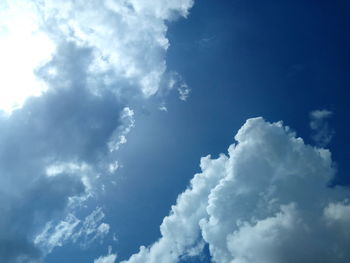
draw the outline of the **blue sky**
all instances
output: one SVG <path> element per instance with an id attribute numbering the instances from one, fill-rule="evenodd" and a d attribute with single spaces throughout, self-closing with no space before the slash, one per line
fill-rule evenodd
<path id="1" fill-rule="evenodd" d="M 350 26 L 348 16 L 350 4 L 343 1 L 229 1 L 155 0 L 57 1 L 4 0 L 0 5 L 0 202 L 0 263 L 75 262 L 108 263 L 200 263 L 349 262 L 350 225 L 350 163 L 348 107 Z"/>

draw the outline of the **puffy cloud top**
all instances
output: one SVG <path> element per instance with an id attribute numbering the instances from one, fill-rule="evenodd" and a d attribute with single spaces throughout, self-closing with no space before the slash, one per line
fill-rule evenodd
<path id="1" fill-rule="evenodd" d="M 0 65 L 2 76 L 0 84 L 9 88 L 1 91 L 0 108 L 10 112 L 14 109 L 21 107 L 28 96 L 40 96 L 49 86 L 34 74 L 38 69 L 51 60 L 62 44 L 72 42 L 81 47 L 92 48 L 94 59 L 89 68 L 90 80 L 92 84 L 97 78 L 101 78 L 105 85 L 112 85 L 118 95 L 123 88 L 141 90 L 145 98 L 154 95 L 160 87 L 166 70 L 165 54 L 169 44 L 166 34 L 167 30 L 166 21 L 173 20 L 180 16 L 186 17 L 193 4 L 193 0 L 185 0 L 177 1 L 171 0 L 150 2 L 142 0 L 104 0 L 70 1 L 37 0 L 29 2 L 24 0 L 6 0 L 0 4 L 0 54 L 2 58 Z M 55 76 L 56 68 L 49 68 L 49 74 Z M 21 74 L 21 78 L 15 77 Z"/>
<path id="2" fill-rule="evenodd" d="M 161 228 L 162 237 L 150 247 L 141 247 L 140 252 L 134 255 L 126 262 L 130 263 L 147 262 L 179 262 L 181 258 L 195 255 L 200 252 L 201 238 L 208 244 L 213 263 L 248 263 L 259 262 L 263 263 L 298 262 L 348 262 L 350 258 L 350 222 L 349 217 L 350 205 L 346 198 L 349 194 L 348 189 L 330 188 L 327 185 L 336 172 L 332 166 L 330 151 L 306 145 L 301 138 L 297 138 L 291 130 L 280 122 L 270 124 L 261 118 L 248 119 L 235 136 L 237 142 L 229 147 L 228 156 L 222 155 L 215 160 L 208 156 L 201 160 L 202 173 L 195 175 L 188 189 L 178 197 L 176 205 L 172 207 L 170 215 L 164 218 Z M 195 247 L 197 253 L 191 253 Z"/>

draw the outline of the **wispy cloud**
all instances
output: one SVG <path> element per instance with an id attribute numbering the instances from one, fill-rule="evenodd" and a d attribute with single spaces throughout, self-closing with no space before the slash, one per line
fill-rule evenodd
<path id="1" fill-rule="evenodd" d="M 179 99 L 183 101 L 187 101 L 188 97 L 189 97 L 191 90 L 188 86 L 187 84 L 182 84 L 178 89 L 179 95 Z"/>
<path id="2" fill-rule="evenodd" d="M 114 133 L 111 137 L 111 138 L 108 144 L 109 148 L 111 152 L 119 150 L 120 147 L 127 142 L 127 138 L 126 137 L 135 126 L 135 124 L 134 111 L 128 107 L 125 107 L 122 111 L 120 117 L 122 124 Z"/>

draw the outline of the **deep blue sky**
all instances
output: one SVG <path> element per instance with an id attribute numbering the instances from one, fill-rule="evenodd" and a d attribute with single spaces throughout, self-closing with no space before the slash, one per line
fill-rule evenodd
<path id="1" fill-rule="evenodd" d="M 111 245 L 118 256 L 117 262 L 127 259 L 138 250 L 141 245 L 152 245 L 160 236 L 159 227 L 164 217 L 168 214 L 178 195 L 185 190 L 194 174 L 200 172 L 199 163 L 200 158 L 209 154 L 216 158 L 221 153 L 227 153 L 228 146 L 233 143 L 236 132 L 248 118 L 262 116 L 269 122 L 282 120 L 309 144 L 315 144 L 309 124 L 311 111 L 324 109 L 333 112 L 328 124 L 336 132 L 328 147 L 338 171 L 333 184 L 350 186 L 350 147 L 348 141 L 350 130 L 349 118 L 350 56 L 350 2 L 343 0 L 314 0 L 310 1 L 296 0 L 275 1 L 271 0 L 197 0 L 193 6 L 187 19 L 180 19 L 175 22 L 167 22 L 169 27 L 167 34 L 170 44 L 166 57 L 167 69 L 178 73 L 191 89 L 188 101 L 180 101 L 176 90 L 172 90 L 168 96 L 156 95 L 147 100 L 131 99 L 127 102 L 110 100 L 108 105 L 99 100 L 92 106 L 87 97 L 85 106 L 91 110 L 86 122 L 92 114 L 95 122 L 101 121 L 104 130 L 99 133 L 94 130 L 85 133 L 92 145 L 82 154 L 92 158 L 94 162 L 101 156 L 90 154 L 111 132 L 119 123 L 114 118 L 114 112 L 118 112 L 123 105 L 134 109 L 136 125 L 127 136 L 128 141 L 114 156 L 122 166 L 113 179 L 117 183 L 105 183 L 105 193 L 99 193 L 97 197 L 87 202 L 88 207 L 102 206 L 105 216 L 104 221 L 111 226 L 110 233 L 102 243 L 96 242 L 86 250 L 73 243 L 54 249 L 45 259 L 46 263 L 71 262 L 91 262 L 99 256 L 107 253 L 107 246 Z M 203 257 L 180 261 L 184 263 L 210 262 L 207 246 Z M 57 104 L 66 117 L 70 110 L 65 106 L 70 105 L 75 112 L 75 101 L 64 105 Z M 165 102 L 168 112 L 159 111 L 159 102 Z M 80 126 L 84 130 L 85 119 L 78 114 L 76 122 L 83 122 Z M 116 234 L 118 241 L 112 241 L 112 233 Z M 70 74 L 81 72 L 74 68 Z M 50 113 L 42 118 L 50 120 Z M 77 211 L 84 217 L 86 211 Z M 83 106 L 81 110 L 84 117 L 86 112 Z M 105 175 L 108 182 L 112 175 Z"/>

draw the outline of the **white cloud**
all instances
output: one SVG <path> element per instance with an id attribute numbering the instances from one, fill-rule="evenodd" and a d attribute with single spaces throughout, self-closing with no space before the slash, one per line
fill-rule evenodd
<path id="1" fill-rule="evenodd" d="M 181 258 L 189 255 L 189 251 L 200 243 L 202 238 L 208 244 L 213 263 L 242 263 L 319 262 L 332 263 L 348 262 L 350 258 L 350 233 L 344 229 L 350 229 L 350 210 L 346 198 L 349 194 L 348 189 L 326 187 L 335 172 L 332 165 L 330 151 L 307 145 L 288 128 L 283 126 L 281 122 L 269 123 L 260 118 L 247 120 L 235 137 L 237 143 L 229 147 L 228 156 L 222 155 L 217 159 L 202 158 L 201 163 L 202 173 L 195 175 L 188 189 L 178 197 L 176 205 L 172 207 L 170 215 L 165 217 L 160 228 L 162 237 L 150 247 L 141 247 L 139 252 L 123 263 L 150 263 L 161 262 L 168 263 L 179 262 Z"/>
<path id="2" fill-rule="evenodd" d="M 105 216 L 104 211 L 103 213 L 102 208 L 98 207 L 91 214 L 86 217 L 82 224 L 81 228 L 77 231 L 76 231 L 72 237 L 73 242 L 79 242 L 82 247 L 86 248 L 91 245 L 91 244 L 97 240 L 103 240 L 104 237 L 109 233 L 110 227 L 108 224 L 102 222 Z"/>
<path id="3" fill-rule="evenodd" d="M 111 70 L 118 76 L 133 82 L 130 84 L 139 86 L 147 96 L 154 94 L 158 87 L 161 77 L 165 70 L 165 64 L 163 59 L 156 57 L 166 50 L 168 43 L 164 36 L 166 29 L 161 20 L 154 19 L 153 17 L 148 18 L 141 14 L 135 13 L 129 1 L 105 1 L 101 2 L 93 1 L 70 1 L 64 5 L 56 1 L 47 0 L 45 3 L 44 13 L 51 17 L 53 17 L 60 22 L 57 29 L 65 38 L 75 42 L 82 46 L 94 47 L 94 61 L 90 68 L 91 73 L 102 72 Z"/>
<path id="4" fill-rule="evenodd" d="M 116 161 L 114 162 L 109 164 L 108 169 L 109 173 L 113 174 L 114 173 L 118 170 L 121 166 L 118 161 Z"/>
<path id="5" fill-rule="evenodd" d="M 340 202 L 330 203 L 324 210 L 324 216 L 327 222 L 328 226 L 333 228 L 334 229 L 336 234 L 340 236 L 346 237 L 345 243 L 348 239 L 350 235 L 350 207 L 349 200 L 344 200 L 346 201 Z"/>
<path id="6" fill-rule="evenodd" d="M 76 207 L 80 206 L 83 202 L 90 198 L 94 195 L 94 185 L 96 182 L 96 177 L 94 174 L 95 172 L 92 166 L 91 166 L 85 162 L 80 163 L 76 162 L 56 162 L 52 163 L 46 167 L 45 172 L 46 176 L 51 177 L 55 176 L 59 176 L 63 174 L 74 174 L 80 179 L 83 184 L 85 188 L 85 195 L 70 197 L 69 199 L 68 206 L 72 211 Z"/>
<path id="7" fill-rule="evenodd" d="M 170 20 L 179 15 L 187 17 L 189 9 L 193 4 L 193 0 L 180 0 L 176 1 L 170 0 L 156 0 L 150 5 L 148 1 L 144 0 L 129 0 L 137 13 L 141 13 L 147 15 L 145 16 L 150 16 L 165 20 Z"/>
<path id="8" fill-rule="evenodd" d="M 149 248 L 141 247 L 139 253 L 132 256 L 127 262 L 130 263 L 153 263 L 160 262 L 167 263 L 178 262 L 179 257 L 189 254 L 194 255 L 193 247 L 196 247 L 201 240 L 199 228 L 199 221 L 206 216 L 206 208 L 208 204 L 208 196 L 212 188 L 216 186 L 224 173 L 224 165 L 227 159 L 223 154 L 219 159 L 211 160 L 209 156 L 201 159 L 201 166 L 203 173 L 195 175 L 191 182 L 190 187 L 178 197 L 176 205 L 172 207 L 170 216 L 164 218 L 163 222 L 160 228 L 162 236 L 158 241 Z"/>
<path id="9" fill-rule="evenodd" d="M 122 125 L 115 131 L 110 140 L 108 144 L 109 148 L 111 152 L 119 150 L 119 149 L 123 144 L 127 143 L 127 139 L 126 137 L 135 126 L 135 124 L 134 111 L 128 107 L 125 107 L 122 112 L 120 118 Z"/>
<path id="10" fill-rule="evenodd" d="M 94 263 L 114 263 L 117 257 L 116 254 L 111 254 L 109 255 L 108 255 L 104 257 L 102 257 L 102 256 L 95 260 L 94 259 Z"/>
<path id="11" fill-rule="evenodd" d="M 92 213 L 82 220 L 78 219 L 74 214 L 68 214 L 65 219 L 58 222 L 51 221 L 47 223 L 45 227 L 42 232 L 37 235 L 34 240 L 35 245 L 41 248 L 46 254 L 50 253 L 56 247 L 60 247 L 64 245 L 69 242 L 78 243 L 81 247 L 86 248 L 90 246 L 94 242 L 98 240 L 102 241 L 106 237 L 110 230 L 110 226 L 102 221 L 104 219 L 105 215 L 100 207 L 97 207 Z"/>
<path id="12" fill-rule="evenodd" d="M 309 125 L 313 132 L 312 139 L 320 146 L 324 147 L 328 145 L 332 139 L 334 135 L 334 130 L 329 127 L 328 120 L 333 114 L 331 111 L 325 110 L 316 110 L 311 112 L 310 113 L 310 121 Z"/>
<path id="13" fill-rule="evenodd" d="M 94 51 L 94 61 L 90 68 L 91 74 L 102 73 L 112 71 L 117 79 L 125 79 L 132 86 L 138 86 L 146 97 L 155 94 L 159 88 L 166 69 L 165 54 L 170 42 L 166 37 L 167 28 L 165 21 L 174 19 L 177 15 L 186 16 L 193 3 L 193 0 L 171 1 L 155 1 L 150 5 L 147 1 L 139 0 L 115 1 L 111 0 L 97 1 L 90 0 L 86 1 L 67 1 L 63 3 L 51 0 L 44 0 L 41 9 L 47 21 L 53 20 L 55 22 L 50 24 L 54 34 L 60 33 L 60 37 L 74 42 L 82 46 L 92 47 Z"/>
<path id="14" fill-rule="evenodd" d="M 77 172 L 81 173 L 85 173 L 90 171 L 91 169 L 88 164 L 84 163 L 78 164 L 80 163 L 70 162 L 66 162 L 64 163 L 58 163 L 52 164 L 46 168 L 46 175 L 49 176 L 56 176 L 63 173 L 77 173 Z"/>
<path id="15" fill-rule="evenodd" d="M 106 256 L 102 256 L 97 259 L 94 260 L 94 263 L 115 263 L 115 261 L 117 257 L 117 255 L 112 253 L 112 248 L 113 247 L 109 246 L 108 251 L 108 255 Z"/>
<path id="16" fill-rule="evenodd" d="M 350 222 L 350 206 L 347 199 L 346 201 L 348 202 L 343 203 L 331 203 L 325 208 L 324 213 L 325 211 L 325 216 L 330 222 L 335 221 L 343 221 L 343 223 L 345 223 Z"/>
<path id="17" fill-rule="evenodd" d="M 164 112 L 168 112 L 168 109 L 165 103 L 164 102 L 160 104 L 158 108 L 159 110 Z"/>
<path id="18" fill-rule="evenodd" d="M 43 230 L 40 234 L 35 237 L 34 242 L 37 246 L 43 247 L 46 251 L 46 253 L 50 253 L 55 247 L 59 247 L 61 246 L 70 240 L 77 227 L 80 223 L 80 220 L 76 218 L 73 214 L 69 214 L 65 220 L 61 221 L 55 225 L 51 222 L 48 222 Z"/>
<path id="19" fill-rule="evenodd" d="M 93 59 L 88 68 L 88 81 L 97 94 L 101 83 L 112 88 L 117 95 L 129 93 L 131 89 L 141 90 L 145 97 L 149 97 L 155 94 L 160 88 L 162 81 L 166 81 L 163 76 L 166 71 L 166 63 L 165 58 L 169 43 L 166 34 L 168 29 L 166 23 L 180 16 L 186 17 L 193 4 L 193 0 L 180 0 L 154 1 L 150 4 L 143 0 L 102 0 L 73 1 L 37 0 L 29 2 L 25 0 L 6 0 L 0 3 L 0 70 L 1 74 L 0 83 L 0 108 L 9 112 L 16 108 L 20 108 L 29 96 L 40 96 L 48 87 L 47 83 L 36 76 L 36 72 L 59 52 L 61 46 L 68 42 L 74 43 L 81 48 L 91 48 L 93 52 Z M 57 73 L 55 67 L 47 68 L 47 74 L 54 77 Z"/>

